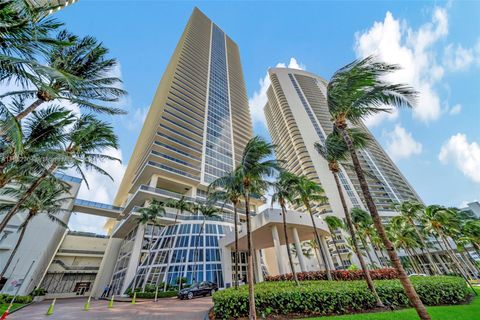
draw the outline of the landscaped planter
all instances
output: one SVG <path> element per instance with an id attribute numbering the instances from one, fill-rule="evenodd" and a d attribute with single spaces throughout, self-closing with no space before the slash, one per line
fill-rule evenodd
<path id="1" fill-rule="evenodd" d="M 373 295 L 368 289 L 365 281 L 301 281 L 299 287 L 292 281 L 261 282 L 255 286 L 255 299 L 258 316 L 278 315 L 295 317 L 308 316 L 343 314 L 370 311 L 376 308 L 376 301 Z M 448 305 L 466 303 L 472 294 L 465 282 L 462 278 L 456 277 L 438 276 L 436 277 L 411 277 L 413 284 L 424 304 L 429 305 Z M 217 319 L 228 319 L 244 317 L 248 316 L 248 286 L 242 286 L 237 290 L 231 288 L 216 292 L 213 297 L 215 315 Z M 408 300 L 399 281 L 395 280 L 376 280 L 375 284 L 379 295 L 384 303 L 393 307 L 408 307 Z"/>

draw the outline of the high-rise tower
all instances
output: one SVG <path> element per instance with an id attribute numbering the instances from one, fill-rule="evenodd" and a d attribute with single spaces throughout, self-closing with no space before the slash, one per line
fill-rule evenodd
<path id="1" fill-rule="evenodd" d="M 273 142 L 277 145 L 276 154 L 279 159 L 285 160 L 287 169 L 296 175 L 305 175 L 322 185 L 329 200 L 327 204 L 317 206 L 317 212 L 321 214 L 343 216 L 340 200 L 333 177 L 329 170 L 327 162 L 318 154 L 314 147 L 315 142 L 323 143 L 327 135 L 332 132 L 333 126 L 327 105 L 326 96 L 327 81 L 311 73 L 300 70 L 284 68 L 274 68 L 269 70 L 271 84 L 267 91 L 268 101 L 264 109 L 268 126 Z M 396 166 L 372 135 L 369 133 L 371 141 L 365 149 L 359 151 L 359 156 L 362 167 L 368 173 L 367 178 L 372 195 L 379 210 L 384 216 L 395 214 L 390 206 L 394 203 L 409 200 L 421 201 L 416 193 Z M 358 180 L 352 169 L 348 167 L 342 167 L 339 176 L 349 208 L 356 207 L 364 208 L 363 197 Z M 349 250 L 345 250 L 342 259 L 346 259 Z M 362 130 L 369 131 L 365 126 L 361 125 Z"/>
<path id="2" fill-rule="evenodd" d="M 141 225 L 138 221 L 139 212 L 153 200 L 164 202 L 174 199 L 198 204 L 206 200 L 208 184 L 228 171 L 232 171 L 240 159 L 245 146 L 253 133 L 238 47 L 222 30 L 199 10 L 195 8 L 179 41 L 159 85 L 115 199 L 115 204 L 123 208 L 119 221 L 111 220 L 106 224 L 111 230 L 111 240 L 105 256 L 102 268 L 103 279 L 98 279 L 97 288 L 110 283 L 115 294 L 121 294 L 129 287 L 150 284 L 166 281 L 173 284 L 178 277 L 186 277 L 188 282 L 210 280 L 224 286 L 218 241 L 232 226 L 232 207 L 226 204 L 221 217 L 208 220 L 204 223 L 202 215 L 194 215 L 186 210 L 167 209 L 167 214 L 154 224 Z"/>

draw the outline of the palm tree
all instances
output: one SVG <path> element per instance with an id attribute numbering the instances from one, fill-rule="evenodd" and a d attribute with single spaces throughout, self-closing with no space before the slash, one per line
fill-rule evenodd
<path id="1" fill-rule="evenodd" d="M 175 217 L 174 219 L 174 223 L 172 227 L 173 229 L 177 225 L 178 219 L 178 215 L 183 215 L 184 211 L 189 211 L 195 209 L 193 205 L 187 200 L 186 196 L 182 195 L 179 200 L 173 199 L 169 199 L 165 202 L 165 206 L 176 209 Z M 168 285 L 167 280 L 168 270 L 170 266 L 170 262 L 173 251 L 172 253 L 173 240 L 169 242 L 169 249 L 167 255 L 167 265 L 163 280 L 164 284 L 164 291 L 166 291 Z"/>
<path id="2" fill-rule="evenodd" d="M 235 243 L 234 253 L 235 259 L 235 280 L 234 285 L 236 289 L 238 288 L 239 274 L 239 262 L 238 239 L 238 207 L 240 204 L 240 200 L 242 196 L 242 186 L 241 179 L 238 173 L 238 170 L 232 172 L 228 172 L 222 177 L 218 178 L 211 183 L 208 188 L 208 192 L 214 201 L 218 200 L 226 202 L 230 202 L 233 206 L 234 214 L 234 221 Z"/>
<path id="3" fill-rule="evenodd" d="M 377 293 L 371 276 L 360 249 L 357 238 L 351 215 L 346 202 L 344 193 L 338 176 L 340 172 L 340 161 L 346 160 L 348 156 L 348 148 L 337 130 L 335 130 L 328 135 L 323 145 L 319 143 L 315 143 L 315 147 L 317 151 L 328 163 L 329 168 L 333 175 L 342 206 L 343 211 L 350 235 L 352 245 L 357 256 L 366 280 L 369 290 L 375 295 L 377 306 L 383 306 L 383 304 Z M 349 133 L 352 138 L 355 148 L 364 148 L 368 140 L 368 136 L 363 131 L 350 128 Z"/>
<path id="4" fill-rule="evenodd" d="M 441 273 L 437 265 L 434 261 L 428 248 L 423 234 L 419 230 L 417 225 L 419 218 L 425 207 L 424 205 L 418 202 L 414 201 L 406 201 L 401 203 L 397 203 L 393 205 L 394 209 L 399 212 L 404 219 L 412 226 L 421 244 L 421 250 L 426 256 L 432 269 L 432 273 L 439 275 Z"/>
<path id="5" fill-rule="evenodd" d="M 339 230 L 339 229 L 343 228 L 343 224 L 342 220 L 335 216 L 330 215 L 325 217 L 324 216 L 324 220 L 327 225 L 336 251 L 340 261 L 340 265 L 342 269 L 345 269 L 345 267 L 342 260 L 340 255 L 340 251 L 337 244 L 337 240 L 335 236 L 335 231 Z"/>
<path id="6" fill-rule="evenodd" d="M 258 136 L 249 140 L 243 152 L 240 163 L 237 168 L 238 173 L 241 183 L 241 188 L 243 197 L 245 204 L 245 208 L 247 232 L 247 276 L 249 295 L 249 320 L 256 320 L 256 313 L 254 291 L 253 253 L 250 219 L 250 198 L 253 193 L 262 194 L 266 189 L 268 184 L 265 179 L 274 174 L 279 168 L 279 162 L 270 158 L 274 152 L 274 145 L 267 142 Z"/>
<path id="7" fill-rule="evenodd" d="M 318 233 L 311 204 L 312 203 L 323 203 L 327 201 L 327 198 L 323 195 L 324 191 L 322 187 L 306 177 L 307 176 L 301 176 L 296 179 L 296 183 L 293 189 L 295 193 L 296 197 L 293 201 L 298 205 L 303 205 L 307 210 L 311 218 L 312 226 L 314 230 L 315 240 L 317 241 L 319 249 L 325 268 L 328 280 L 332 280 L 331 272 L 329 262 L 327 256 L 328 248 L 325 247 Z"/>
<path id="8" fill-rule="evenodd" d="M 57 36 L 56 41 L 71 43 L 67 46 L 61 44 L 50 50 L 45 58 L 48 66 L 64 74 L 71 75 L 71 79 L 54 78 L 47 74 L 42 76 L 42 82 L 34 82 L 35 89 L 26 89 L 4 93 L 0 98 L 8 96 L 16 96 L 36 100 L 15 116 L 17 120 L 21 120 L 44 103 L 57 100 L 69 102 L 92 111 L 113 115 L 126 113 L 122 110 L 108 105 L 118 101 L 127 92 L 117 86 L 122 81 L 113 75 L 114 69 L 117 64 L 116 60 L 107 58 L 108 50 L 94 38 L 89 36 L 80 39 L 76 36 L 66 31 L 61 31 Z M 101 106 L 98 102 L 106 102 L 107 104 Z"/>
<path id="9" fill-rule="evenodd" d="M 207 218 L 211 219 L 215 217 L 219 217 L 218 212 L 219 214 L 220 210 L 208 204 L 207 205 L 203 204 L 202 204 L 198 206 L 198 211 L 203 217 L 203 219 L 201 227 L 198 234 L 197 240 L 195 245 L 194 256 L 193 274 L 193 278 L 192 282 L 195 283 L 196 281 L 197 264 L 198 258 L 198 249 L 200 237 L 204 237 L 204 231 L 205 225 Z"/>
<path id="10" fill-rule="evenodd" d="M 66 228 L 67 228 L 66 222 L 64 222 L 56 216 L 60 212 L 68 212 L 62 208 L 66 201 L 73 199 L 72 197 L 67 196 L 70 189 L 69 184 L 50 178 L 42 181 L 39 186 L 26 201 L 20 206 L 19 210 L 28 212 L 25 221 L 19 226 L 20 235 L 0 275 L 0 279 L 3 277 L 16 253 L 22 241 L 29 222 L 36 216 L 43 213 L 47 215 L 48 218 Z M 26 186 L 24 185 L 18 187 L 6 187 L 1 190 L 1 194 L 17 200 L 22 196 L 25 191 Z M 0 204 L 0 212 L 9 210 L 14 206 L 14 202 Z"/>
<path id="11" fill-rule="evenodd" d="M 417 95 L 417 91 L 406 85 L 389 83 L 384 80 L 387 75 L 400 69 L 399 66 L 378 62 L 371 56 L 362 60 L 355 61 L 338 70 L 331 79 L 327 87 L 327 104 L 334 123 L 347 145 L 362 192 L 368 209 L 372 217 L 375 226 L 392 263 L 398 274 L 400 281 L 411 304 L 415 309 L 421 319 L 425 320 L 430 319 L 428 312 L 420 299 L 407 275 L 393 246 L 386 233 L 371 193 L 351 138 L 347 131 L 348 123 L 357 124 L 363 119 L 370 115 L 389 111 L 384 105 L 390 105 L 396 107 L 412 107 Z"/>
<path id="12" fill-rule="evenodd" d="M 306 241 L 301 243 L 301 254 L 307 258 L 311 258 L 312 256 L 312 251 L 315 250 L 316 250 L 316 243 L 317 242 L 309 240 L 311 241 Z M 291 244 L 290 246 L 293 254 L 294 254 L 297 258 L 299 253 L 297 251 L 295 245 Z M 317 255 L 316 252 L 315 255 Z"/>
<path id="13" fill-rule="evenodd" d="M 405 253 L 410 265 L 416 273 L 425 273 L 421 268 L 416 262 L 414 258 L 415 255 L 414 248 L 416 248 L 420 245 L 420 241 L 417 235 L 414 231 L 415 227 L 407 222 L 407 221 L 400 216 L 398 216 L 391 219 L 387 227 L 387 231 L 392 242 L 397 249 L 403 249 Z"/>
<path id="14" fill-rule="evenodd" d="M 468 278 L 469 276 L 468 272 L 463 268 L 462 263 L 457 259 L 456 253 L 450 245 L 447 233 L 451 233 L 453 228 L 455 228 L 459 223 L 453 211 L 441 206 L 435 205 L 431 205 L 426 207 L 421 218 L 426 231 L 431 233 L 433 235 L 441 249 L 445 251 L 457 270 L 463 277 Z M 438 242 L 438 236 L 442 242 Z"/>
<path id="15" fill-rule="evenodd" d="M 0 225 L 0 232 L 4 230 L 9 220 L 16 214 L 18 210 L 28 199 L 46 177 L 54 177 L 53 172 L 58 169 L 64 170 L 71 169 L 79 173 L 88 187 L 88 182 L 85 176 L 84 169 L 97 171 L 101 174 L 113 179 L 106 171 L 98 166 L 97 163 L 107 160 L 121 161 L 104 153 L 108 150 L 118 148 L 118 140 L 111 126 L 105 122 L 97 119 L 91 115 L 80 115 L 64 135 L 62 147 L 54 150 L 50 150 L 51 159 L 44 159 L 45 163 L 41 174 L 33 180 L 15 205 L 5 215 Z"/>
<path id="16" fill-rule="evenodd" d="M 299 284 L 292 257 L 288 237 L 287 222 L 286 220 L 287 210 L 286 208 L 287 202 L 293 202 L 293 196 L 292 190 L 296 184 L 296 176 L 289 172 L 281 170 L 278 176 L 276 181 L 272 183 L 273 191 L 272 200 L 271 198 L 272 206 L 277 201 L 280 205 L 282 213 L 284 234 L 285 240 L 285 244 L 287 251 L 290 266 L 293 276 L 296 285 L 300 285 Z"/>
<path id="17" fill-rule="evenodd" d="M 139 209 L 140 216 L 138 219 L 139 223 L 145 226 L 152 222 L 152 226 L 153 224 L 152 231 L 152 236 L 151 240 L 148 244 L 148 250 L 147 259 L 149 259 L 151 255 L 151 251 L 153 243 L 154 232 L 155 228 L 158 224 L 158 218 L 164 216 L 166 212 L 164 207 L 162 203 L 161 203 L 156 200 L 151 200 L 147 207 L 142 207 L 144 208 Z M 147 281 L 147 277 L 145 277 L 143 283 L 142 287 L 144 291 Z M 133 285 L 133 292 L 135 289 L 135 282 Z"/>
<path id="18" fill-rule="evenodd" d="M 38 79 L 41 75 L 48 74 L 52 77 L 56 77 L 65 79 L 68 78 L 57 71 L 42 65 L 36 61 L 36 56 L 49 51 L 55 45 L 67 45 L 69 44 L 59 42 L 50 35 L 63 25 L 55 19 L 48 15 L 48 11 L 53 7 L 48 5 L 44 6 L 30 6 L 27 1 L 2 1 L 0 4 L 0 15 L 1 19 L 0 36 L 0 80 L 5 82 L 14 81 L 24 87 Z"/>
<path id="19" fill-rule="evenodd" d="M 371 217 L 365 210 L 358 208 L 352 208 L 351 215 L 355 230 L 360 234 L 361 234 L 360 239 L 369 260 L 372 266 L 376 265 L 375 264 L 370 253 L 370 249 L 368 244 L 366 240 L 367 240 L 368 233 L 366 230 L 373 222 Z"/>
<path id="20" fill-rule="evenodd" d="M 0 188 L 2 188 L 8 183 L 14 180 L 19 180 L 23 177 L 39 172 L 43 168 L 45 158 L 49 157 L 52 148 L 57 147 L 63 141 L 65 133 L 65 127 L 73 123 L 75 119 L 71 112 L 62 108 L 55 106 L 50 106 L 46 108 L 36 111 L 21 124 L 8 109 L 4 110 L 3 116 L 0 120 L 0 127 L 6 129 L 4 135 L 0 141 Z M 13 100 L 12 104 L 17 107 L 22 102 Z"/>

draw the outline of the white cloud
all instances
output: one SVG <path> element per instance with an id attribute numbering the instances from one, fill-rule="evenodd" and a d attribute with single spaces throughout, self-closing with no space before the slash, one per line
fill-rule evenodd
<path id="1" fill-rule="evenodd" d="M 395 160 L 406 159 L 413 155 L 421 154 L 422 150 L 422 144 L 418 142 L 413 138 L 411 133 L 405 130 L 400 124 L 396 124 L 396 125 L 393 131 L 383 133 L 386 137 L 387 141 L 387 145 L 386 149 L 389 155 Z"/>
<path id="2" fill-rule="evenodd" d="M 125 116 L 122 116 L 122 122 L 125 127 L 130 131 L 135 131 L 139 129 L 143 126 L 145 120 L 150 107 L 148 106 L 144 108 L 137 108 L 129 112 L 129 114 Z"/>
<path id="3" fill-rule="evenodd" d="M 83 181 L 78 194 L 78 198 L 107 204 L 111 204 L 114 198 L 123 177 L 127 165 L 117 162 L 119 161 L 105 161 L 98 165 L 112 176 L 113 180 L 95 171 L 85 170 L 85 175 L 89 185 L 88 189 L 85 182 Z M 73 230 L 87 231 L 90 232 L 104 233 L 102 228 L 107 218 L 84 214 L 73 214 L 68 226 Z M 121 150 L 110 149 L 103 153 L 116 158 L 122 160 L 122 154 Z M 72 172 L 71 174 L 78 177 L 78 173 Z"/>
<path id="4" fill-rule="evenodd" d="M 464 48 L 460 45 L 449 44 L 445 49 L 444 56 L 444 62 L 445 66 L 454 71 L 458 71 L 467 69 L 474 61 L 474 48 Z"/>
<path id="5" fill-rule="evenodd" d="M 434 88 L 435 84 L 443 77 L 444 68 L 436 62 L 436 54 L 433 46 L 448 34 L 448 19 L 446 9 L 436 7 L 432 15 L 431 21 L 422 25 L 416 30 L 409 27 L 407 22 L 395 18 L 391 12 L 387 12 L 383 21 L 374 23 L 370 29 L 363 32 L 357 32 L 355 46 L 356 55 L 362 58 L 373 54 L 385 62 L 401 65 L 402 70 L 388 76 L 387 80 L 411 85 L 420 92 L 417 106 L 413 110 L 414 117 L 422 121 L 427 122 L 438 119 L 441 113 L 440 99 Z M 393 120 L 399 115 L 394 113 L 389 117 L 382 116 L 378 119 L 369 120 L 370 124 L 375 125 L 386 119 Z"/>
<path id="6" fill-rule="evenodd" d="M 458 169 L 467 177 L 476 183 L 480 183 L 480 144 L 474 141 L 469 143 L 465 134 L 458 133 L 455 135 L 451 136 L 449 140 L 442 145 L 438 158 L 444 164 L 453 164 Z"/>
<path id="7" fill-rule="evenodd" d="M 263 109 L 267 101 L 267 91 L 270 84 L 270 79 L 267 71 L 265 76 L 259 80 L 259 90 L 254 92 L 253 96 L 249 98 L 249 102 L 250 110 L 253 122 L 255 123 L 259 122 L 260 123 L 266 124 L 265 116 Z M 288 65 L 284 63 L 277 63 L 275 67 L 280 67 L 284 68 L 286 67 L 296 69 L 305 70 L 305 66 L 297 61 L 293 56 L 289 61 Z"/>
<path id="8" fill-rule="evenodd" d="M 462 109 L 462 106 L 460 104 L 456 104 L 451 108 L 450 108 L 448 112 L 449 112 L 450 115 L 456 115 L 460 113 Z"/>

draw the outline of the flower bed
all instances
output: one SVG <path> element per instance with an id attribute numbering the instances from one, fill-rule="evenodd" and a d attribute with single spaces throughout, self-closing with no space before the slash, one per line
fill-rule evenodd
<path id="1" fill-rule="evenodd" d="M 375 299 L 363 281 L 303 281 L 300 286 L 296 286 L 294 282 L 286 281 L 282 282 L 265 282 L 255 285 L 256 308 L 259 316 L 278 315 L 305 316 L 340 314 L 368 311 L 375 308 Z M 465 303 L 469 298 L 471 294 L 463 279 L 458 277 L 439 276 L 437 277 L 411 277 L 412 281 L 422 301 L 427 305 L 444 305 Z M 248 316 L 248 287 L 245 285 L 236 290 L 232 288 L 216 292 L 213 297 L 215 315 L 219 319 L 228 319 Z M 399 281 L 395 280 L 376 280 L 375 283 L 381 299 L 386 304 L 398 307 L 408 307 L 408 300 Z"/>
<path id="2" fill-rule="evenodd" d="M 362 270 L 349 271 L 347 270 L 335 270 L 331 272 L 333 280 L 339 280 L 343 281 L 350 280 L 364 280 L 364 274 Z M 392 268 L 385 268 L 379 269 L 370 270 L 370 274 L 373 280 L 381 280 L 394 279 L 398 278 L 396 270 Z M 325 271 L 312 271 L 310 272 L 303 272 L 297 273 L 297 277 L 299 281 L 312 280 L 327 280 L 327 276 Z M 265 281 L 278 281 L 293 280 L 293 275 L 290 273 L 282 275 L 274 276 L 269 276 L 265 277 Z"/>

